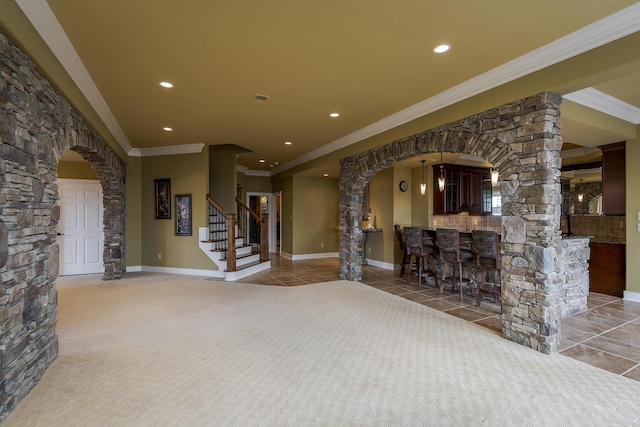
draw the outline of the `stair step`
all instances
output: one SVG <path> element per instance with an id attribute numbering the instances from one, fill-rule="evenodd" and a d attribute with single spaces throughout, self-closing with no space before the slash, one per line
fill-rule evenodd
<path id="1" fill-rule="evenodd" d="M 236 256 L 236 261 L 247 258 L 253 256 L 258 255 L 260 254 L 248 253 L 247 254 L 239 255 Z M 227 260 L 226 256 L 225 258 L 222 258 L 221 261 L 227 261 Z"/>
<path id="2" fill-rule="evenodd" d="M 237 266 L 236 271 L 241 271 L 243 270 L 265 262 L 269 262 L 269 260 L 261 261 L 260 260 L 253 262 L 245 264 L 244 264 L 241 266 Z M 227 270 L 225 270 L 225 272 L 230 272 Z"/>

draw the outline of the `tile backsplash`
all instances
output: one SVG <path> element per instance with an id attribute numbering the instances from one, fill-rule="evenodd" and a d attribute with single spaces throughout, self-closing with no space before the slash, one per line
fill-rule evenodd
<path id="1" fill-rule="evenodd" d="M 611 242 L 617 242 L 615 243 L 625 242 L 626 236 L 626 220 L 625 216 L 589 215 L 573 215 L 570 217 L 571 223 L 571 231 L 573 235 L 593 236 L 592 241 Z M 567 219 L 564 215 L 561 219 L 561 229 L 564 234 L 568 231 L 568 226 Z"/>
<path id="2" fill-rule="evenodd" d="M 494 231 L 500 233 L 501 231 L 501 216 L 497 215 L 482 216 L 464 215 L 432 215 L 430 218 L 430 228 L 434 229 L 439 228 L 445 228 L 456 229 L 460 231 L 485 230 Z"/>
<path id="3" fill-rule="evenodd" d="M 593 236 L 592 241 L 624 243 L 626 236 L 626 219 L 624 216 L 590 215 L 571 215 L 571 231 L 573 236 Z M 501 233 L 501 216 L 496 215 L 492 216 L 436 215 L 430 216 L 430 228 L 434 229 L 439 228 L 450 228 L 457 229 L 461 231 L 470 231 L 474 229 L 495 231 Z M 564 233 L 568 232 L 567 219 L 564 215 L 561 219 L 560 229 Z"/>

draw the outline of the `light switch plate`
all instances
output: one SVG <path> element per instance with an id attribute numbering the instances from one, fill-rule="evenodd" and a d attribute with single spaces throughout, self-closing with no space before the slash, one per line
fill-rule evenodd
<path id="1" fill-rule="evenodd" d="M 637 220 L 640 221 L 640 212 L 637 212 Z"/>

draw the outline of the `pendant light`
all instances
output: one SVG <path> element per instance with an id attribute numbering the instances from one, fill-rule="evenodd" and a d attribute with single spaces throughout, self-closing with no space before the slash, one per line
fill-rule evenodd
<path id="1" fill-rule="evenodd" d="M 584 198 L 584 193 L 581 192 L 583 191 L 580 191 L 577 196 L 578 202 L 582 203 Z M 582 190 L 582 185 L 583 179 L 580 179 L 580 186 L 579 190 Z"/>
<path id="2" fill-rule="evenodd" d="M 421 195 L 425 195 L 426 193 L 426 186 L 424 172 L 425 174 L 425 160 L 421 160 L 422 166 L 422 182 L 420 186 L 420 189 Z"/>
<path id="3" fill-rule="evenodd" d="M 442 154 L 441 152 L 440 174 L 440 175 L 438 179 L 438 183 L 439 191 L 442 192 L 444 191 L 445 187 L 445 181 L 443 165 Z"/>
<path id="4" fill-rule="evenodd" d="M 497 186 L 498 182 L 499 175 L 498 171 L 493 168 L 491 168 L 490 173 L 491 177 L 491 181 L 492 187 L 493 187 Z"/>

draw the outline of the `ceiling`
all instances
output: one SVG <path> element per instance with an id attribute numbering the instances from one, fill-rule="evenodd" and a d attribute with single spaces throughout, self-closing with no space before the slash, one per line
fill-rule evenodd
<path id="1" fill-rule="evenodd" d="M 74 0 L 4 0 L 0 4 L 0 24 L 31 55 L 44 74 L 65 93 L 105 139 L 126 155 L 140 156 L 201 150 L 201 145 L 235 144 L 252 152 L 240 155 L 237 164 L 258 174 L 273 175 L 441 109 L 504 88 L 510 81 L 525 80 L 558 66 L 547 86 L 533 85 L 539 87 L 566 95 L 572 111 L 563 116 L 563 140 L 588 147 L 619 141 L 630 134 L 602 121 L 592 110 L 606 111 L 608 117 L 635 126 L 640 122 L 640 47 L 634 52 L 613 52 L 615 42 L 634 36 L 640 28 L 640 3 L 618 0 L 598 2 L 543 0 L 515 5 L 512 0 L 430 2 L 410 0 L 372 0 L 305 2 L 291 0 L 218 2 L 197 0 L 120 0 L 98 1 Z M 571 69 L 571 60 L 588 51 L 597 52 L 610 69 L 594 69 L 578 64 Z M 309 163 L 305 173 L 337 172 L 337 161 Z M 433 54 L 432 48 L 441 43 L 451 44 L 450 52 Z M 37 31 L 49 50 L 39 48 L 33 32 Z M 251 102 L 255 94 L 269 97 L 262 103 Z M 175 87 L 166 90 L 158 83 L 169 80 Z M 431 163 L 439 162 L 438 156 L 425 157 Z M 592 66 L 603 67 L 601 61 L 591 61 Z M 406 165 L 419 166 L 419 158 Z M 337 118 L 328 117 L 333 111 L 341 115 Z M 573 96 L 568 93 L 589 88 Z"/>

